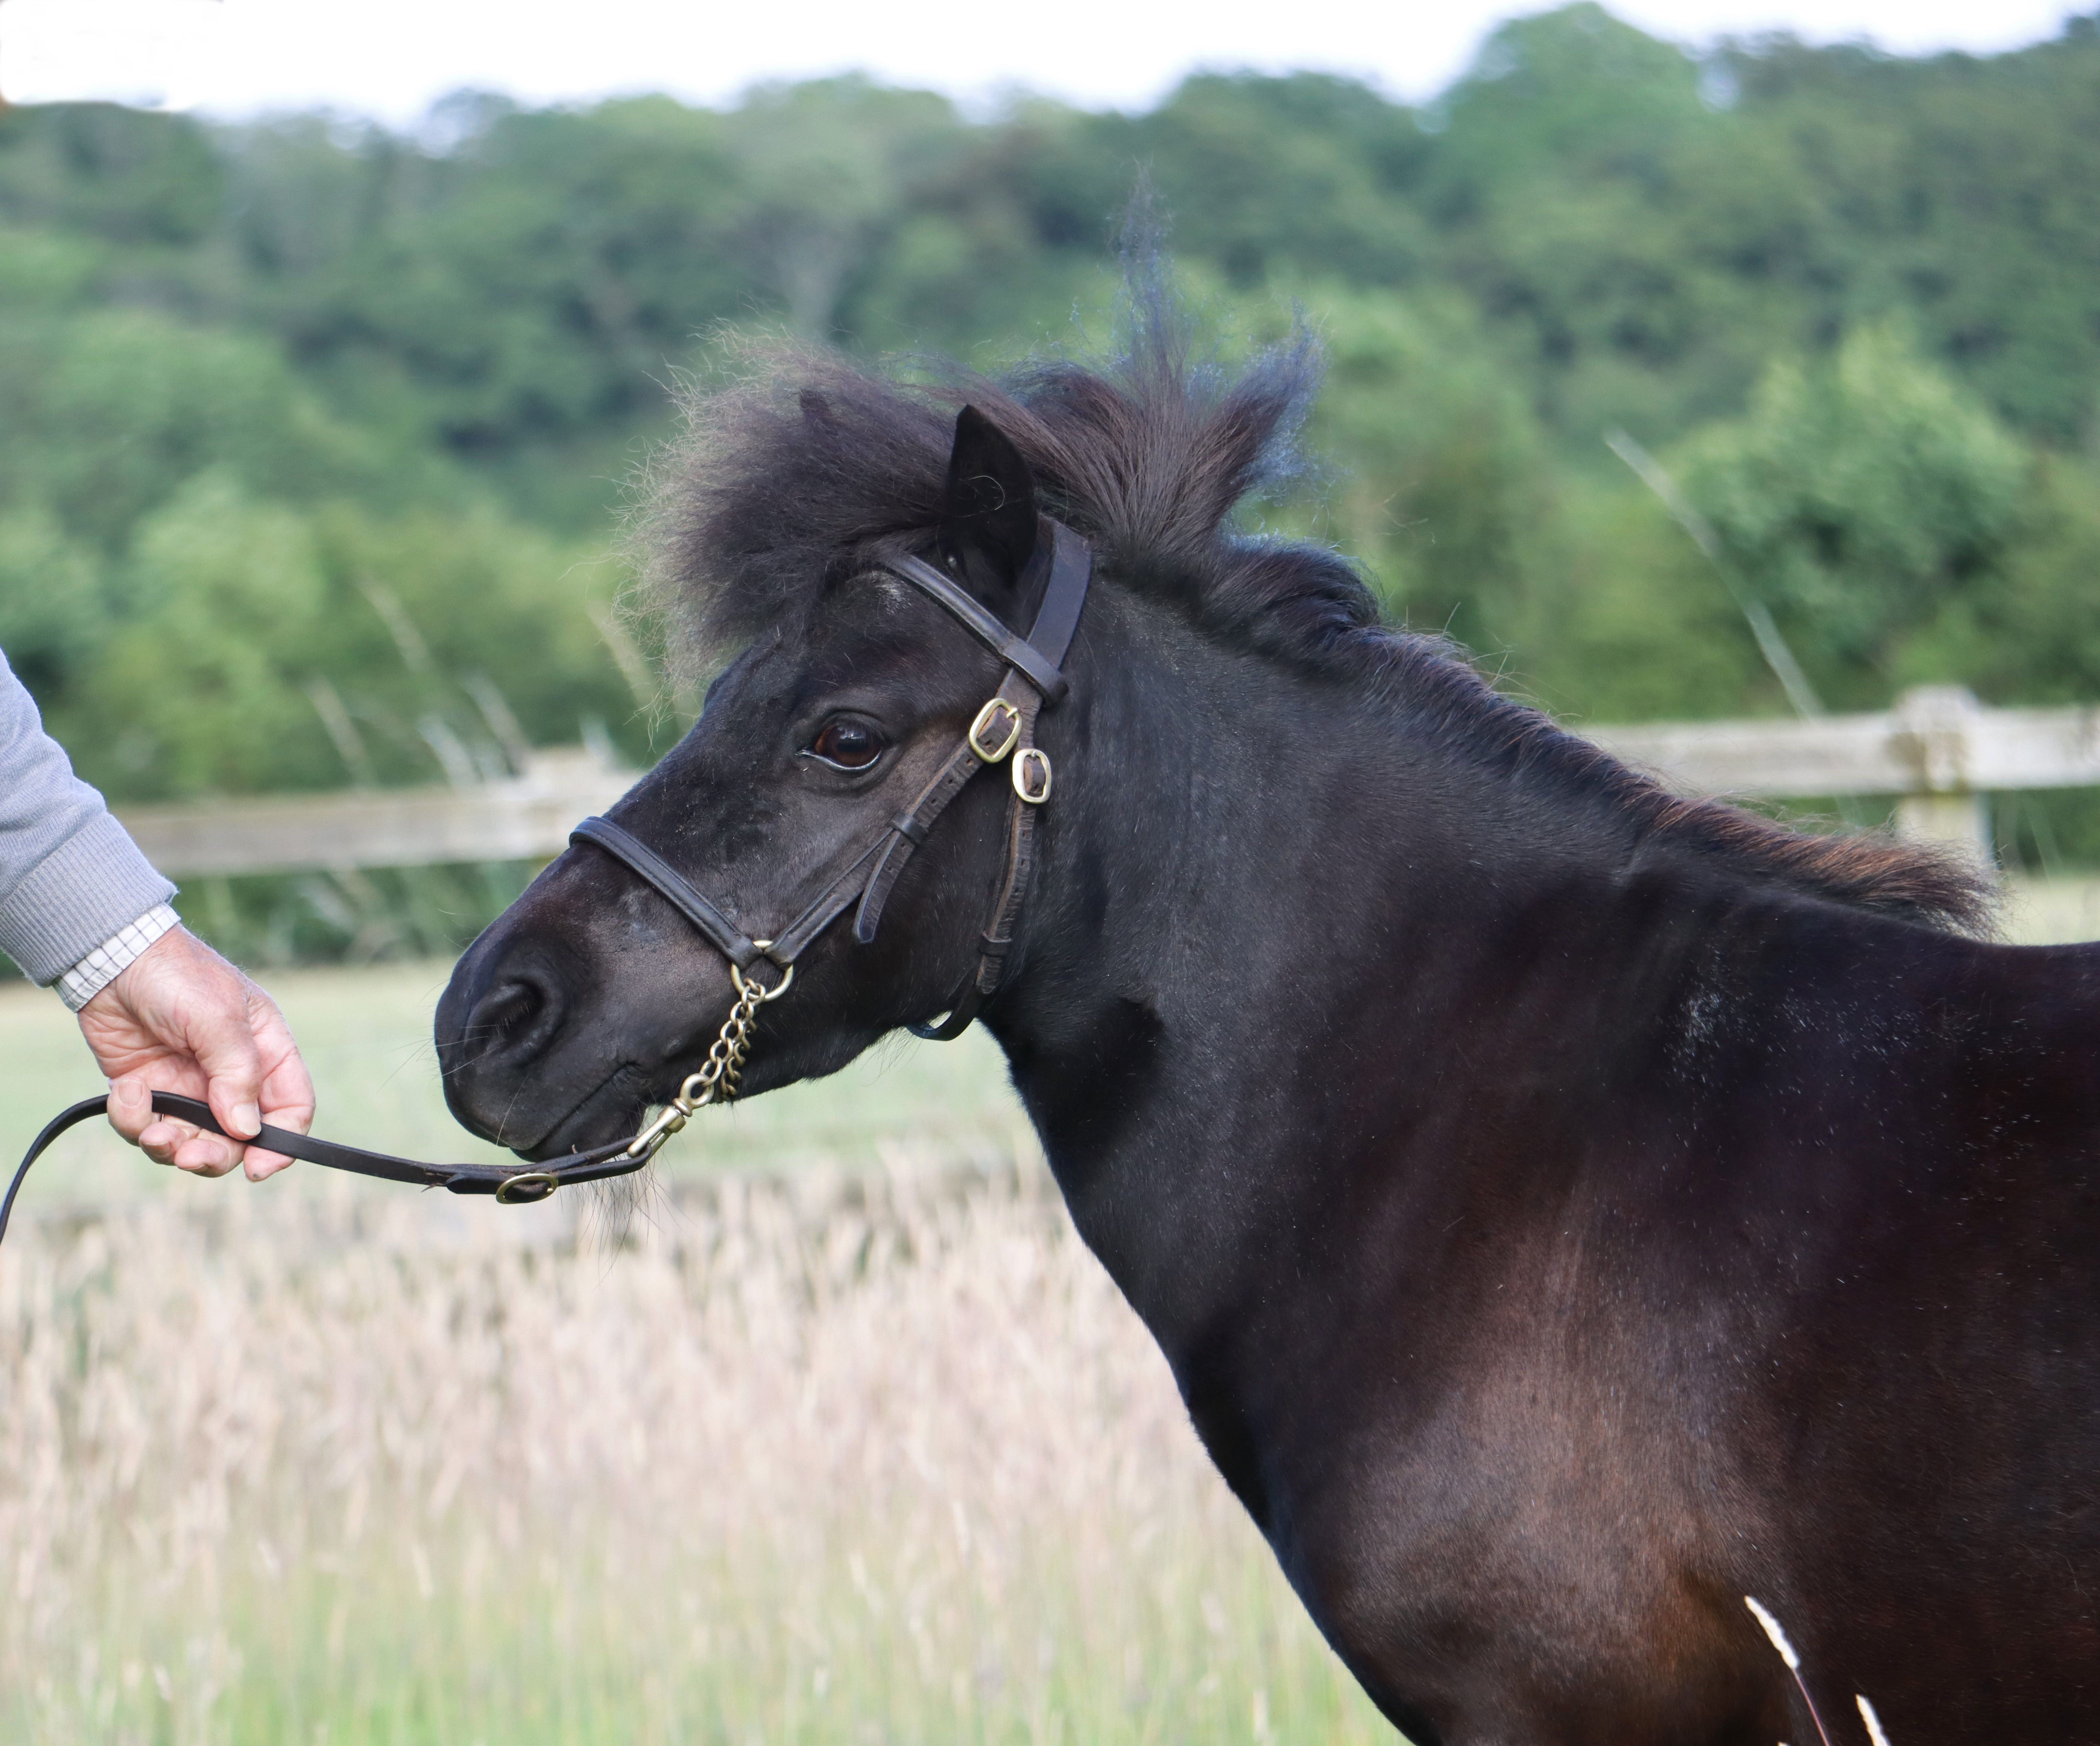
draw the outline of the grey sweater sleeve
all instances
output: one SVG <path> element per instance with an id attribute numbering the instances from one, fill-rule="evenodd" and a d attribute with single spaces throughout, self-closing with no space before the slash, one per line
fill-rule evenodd
<path id="1" fill-rule="evenodd" d="M 0 655 L 0 946 L 35 983 L 51 984 L 131 922 L 174 895 L 174 887 L 153 869 L 108 810 L 98 791 L 74 776 L 64 751 L 43 732 L 36 704 Z"/>

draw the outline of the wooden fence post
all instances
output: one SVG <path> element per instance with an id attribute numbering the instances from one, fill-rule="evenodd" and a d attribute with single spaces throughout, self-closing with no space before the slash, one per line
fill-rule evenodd
<path id="1" fill-rule="evenodd" d="M 1971 691 L 1959 686 L 1917 687 L 1903 694 L 1892 714 L 1894 745 L 1915 771 L 1915 785 L 1898 799 L 1895 823 L 1898 834 L 1911 840 L 1956 847 L 1988 866 L 1995 866 L 1995 851 L 1986 796 L 1974 790 L 1973 772 L 1978 761 L 1978 742 L 1985 727 L 1985 713 Z"/>
<path id="2" fill-rule="evenodd" d="M 1993 858 L 1986 795 L 2033 789 L 2100 786 L 2100 708 L 1988 709 L 1961 687 L 1926 687 L 1908 691 L 1889 713 L 1836 715 L 1809 721 L 1723 721 L 1586 728 L 1586 736 L 1683 793 L 1783 799 L 1886 794 L 1897 798 L 1896 829 L 1907 837 L 1959 844 L 1988 862 Z"/>

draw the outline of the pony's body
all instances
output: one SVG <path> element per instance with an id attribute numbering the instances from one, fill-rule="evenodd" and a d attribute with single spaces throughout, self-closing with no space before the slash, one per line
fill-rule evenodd
<path id="1" fill-rule="evenodd" d="M 1198 1432 L 1323 1629 L 1387 1713 L 1418 1742 L 1761 1743 L 1813 1738 L 1785 1668 L 1741 1605 L 1754 1594 L 1789 1626 L 1833 1738 L 1864 1739 L 1850 1696 L 1869 1695 L 1897 1744 L 2099 1738 L 2100 1217 L 2092 1178 L 2100 1124 L 2100 952 L 2002 949 L 1930 926 L 1969 900 L 1948 869 L 1891 848 L 1812 842 L 1718 809 L 1684 807 L 1485 688 L 1434 646 L 1370 629 L 1330 559 L 1285 590 L 1286 548 L 1233 547 L 1198 581 L 1189 550 L 1142 551 L 1028 421 L 1051 413 L 1009 401 L 999 418 L 1104 547 L 1104 568 L 1072 656 L 1072 696 L 1039 724 L 1057 776 L 1008 979 L 986 1011 L 1076 1223 L 1167 1355 Z M 940 519 L 937 506 L 876 528 L 849 502 L 820 589 L 743 606 L 759 639 L 721 682 L 695 732 L 615 810 L 626 827 L 740 904 L 755 929 L 796 908 L 861 820 L 881 816 L 986 689 L 990 662 L 930 610 L 853 577 L 853 550 Z M 462 1116 L 537 1156 L 603 1138 L 677 1081 L 726 1006 L 727 976 L 655 895 L 585 850 L 563 857 L 463 962 L 439 1020 Z M 1001 802 L 968 791 L 902 886 L 874 946 L 827 938 L 761 1031 L 748 1090 L 832 1070 L 897 1023 L 935 1012 L 982 910 Z M 838 777 L 787 754 L 833 705 L 887 725 L 894 762 Z M 955 568 L 1011 623 L 1012 555 L 967 544 Z M 788 573 L 775 545 L 726 537 L 718 506 L 708 549 Z M 835 374 L 810 440 L 862 410 Z"/>
<path id="2" fill-rule="evenodd" d="M 1898 1741 L 2100 1734 L 2100 1691 L 2050 1696 L 2034 1664 L 2099 1668 L 2100 1523 L 2091 1510 L 2100 1403 L 2100 951 L 1996 948 L 1748 881 L 1660 842 L 1642 850 L 1565 775 L 1443 750 L 1401 706 L 1214 660 L 1192 646 L 1142 676 L 1083 673 L 1074 739 L 1147 752 L 1105 770 L 1065 752 L 1073 804 L 1059 843 L 1145 840 L 1138 867 L 1045 874 L 1043 961 L 992 1021 L 1077 1225 L 1162 1345 L 1206 1443 L 1313 1612 L 1374 1694 L 1418 1740 L 1769 1741 L 1789 1736 L 1783 1669 L 1744 1615 L 1745 1592 L 1776 1609 L 1833 1699 L 1874 1693 Z"/>

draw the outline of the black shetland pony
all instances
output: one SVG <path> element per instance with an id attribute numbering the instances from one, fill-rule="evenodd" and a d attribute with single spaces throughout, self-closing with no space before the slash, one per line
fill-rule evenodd
<path id="1" fill-rule="evenodd" d="M 1104 374 L 1059 365 L 1006 384 L 911 389 L 823 359 L 780 358 L 694 409 L 695 437 L 664 479 L 652 530 L 655 586 L 696 646 L 735 653 L 692 732 L 611 815 L 756 935 L 798 913 L 950 754 L 1002 668 L 947 611 L 871 565 L 903 552 L 943 565 L 1001 621 L 1025 630 L 1039 509 L 1088 537 L 1097 560 L 1061 703 L 1037 727 L 1056 774 L 1004 980 L 985 1009 L 1077 1227 L 1164 1349 L 1198 1432 L 1326 1636 L 1388 1717 L 1421 1745 L 1767 1746 L 1816 1738 L 1792 1677 L 1743 1602 L 1754 1595 L 1786 1626 L 1832 1739 L 1864 1743 L 1863 1693 L 1896 1746 L 2100 1738 L 2100 952 L 1979 944 L 1982 895 L 1952 865 L 1881 839 L 1808 838 L 1722 806 L 1683 802 L 1492 690 L 1439 642 L 1385 630 L 1358 575 L 1331 552 L 1230 532 L 1228 514 L 1272 465 L 1317 373 L 1302 346 L 1227 382 L 1192 371 L 1157 324 L 1129 361 Z M 461 960 L 437 1019 L 451 1106 L 465 1125 L 538 1160 L 619 1137 L 699 1064 L 734 1000 L 729 965 L 658 892 L 594 845 L 561 856 Z M 898 883 L 873 944 L 832 926 L 802 957 L 793 997 L 762 1009 L 745 1092 L 833 1072 L 891 1030 L 939 1014 L 969 965 L 1006 851 L 1005 781 L 968 786 Z"/>

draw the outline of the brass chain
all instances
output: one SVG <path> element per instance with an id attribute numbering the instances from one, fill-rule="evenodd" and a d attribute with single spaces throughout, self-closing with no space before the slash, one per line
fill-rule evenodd
<path id="1" fill-rule="evenodd" d="M 677 1100 L 696 1111 L 713 1103 L 730 1102 L 736 1096 L 743 1067 L 748 1056 L 758 1008 L 765 1000 L 765 992 L 754 982 L 747 982 L 700 1069 L 684 1081 Z"/>
<path id="2" fill-rule="evenodd" d="M 732 965 L 732 978 L 739 997 L 699 1070 L 687 1076 L 668 1106 L 629 1144 L 628 1156 L 637 1158 L 651 1157 L 672 1135 L 679 1132 L 700 1108 L 731 1102 L 739 1092 L 741 1073 L 749 1055 L 759 1007 L 785 993 L 795 976 L 791 965 L 779 984 L 769 990 Z M 762 949 L 772 942 L 756 942 Z"/>

